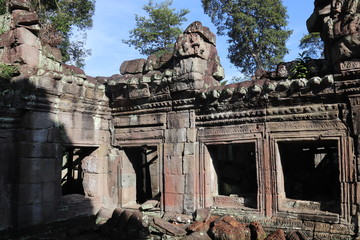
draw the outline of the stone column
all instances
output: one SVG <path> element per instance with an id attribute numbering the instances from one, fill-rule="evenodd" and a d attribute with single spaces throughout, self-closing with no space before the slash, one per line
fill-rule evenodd
<path id="1" fill-rule="evenodd" d="M 17 227 L 46 223 L 53 221 L 55 216 L 55 210 L 58 205 L 61 194 L 60 186 L 61 158 L 62 149 L 60 141 L 60 134 L 54 120 L 54 114 L 42 112 L 30 111 L 24 115 L 22 125 L 18 132 L 18 139 L 17 176 L 18 176 L 15 187 L 16 191 L 16 206 L 17 212 L 15 216 Z"/>
<path id="2" fill-rule="evenodd" d="M 179 213 L 187 212 L 188 213 L 193 212 L 195 208 L 195 175 L 196 171 L 195 162 L 196 131 L 195 126 L 195 113 L 191 110 L 185 110 L 187 111 L 172 112 L 168 113 L 167 120 L 167 128 L 165 131 L 164 158 L 164 199 L 165 211 Z"/>
<path id="3" fill-rule="evenodd" d="M 352 136 L 354 139 L 354 146 L 356 162 L 356 173 L 357 179 L 355 179 L 356 183 L 355 184 L 355 192 L 351 193 L 356 196 L 351 196 L 351 198 L 349 198 L 356 202 L 351 203 L 351 216 L 352 214 L 355 220 L 356 218 L 355 226 L 356 225 L 357 232 L 359 232 L 360 214 L 359 215 L 360 209 L 360 173 L 360 118 L 360 95 L 355 95 L 357 96 L 349 96 L 349 100 L 351 112 L 351 119 L 352 127 L 351 132 Z M 356 239 L 360 239 L 359 235 Z"/>

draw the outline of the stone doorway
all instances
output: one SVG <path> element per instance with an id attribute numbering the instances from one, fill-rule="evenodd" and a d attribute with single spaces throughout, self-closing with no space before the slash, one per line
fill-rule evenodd
<path id="1" fill-rule="evenodd" d="M 124 149 L 126 156 L 131 165 L 127 165 L 133 169 L 128 169 L 127 172 L 131 172 L 135 176 L 129 179 L 135 180 L 135 184 L 132 184 L 136 193 L 136 203 L 141 204 L 151 199 L 160 199 L 160 189 L 159 185 L 160 181 L 159 176 L 159 165 L 157 147 L 151 146 L 145 147 L 130 147 Z"/>

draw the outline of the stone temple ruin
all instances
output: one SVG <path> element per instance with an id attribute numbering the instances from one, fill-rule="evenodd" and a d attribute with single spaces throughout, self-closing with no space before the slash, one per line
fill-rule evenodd
<path id="1" fill-rule="evenodd" d="M 253 80 L 224 86 L 218 82 L 225 76 L 216 49 L 215 35 L 199 22 L 192 23 L 176 41 L 174 53 L 128 61 L 121 64 L 120 73 L 109 77 L 89 77 L 79 69 L 62 64 L 59 50 L 40 41 L 37 15 L 30 9 L 28 0 L 13 0 L 8 3 L 9 13 L 0 18 L 5 28 L 0 38 L 0 61 L 18 69 L 8 79 L 2 73 L 0 83 L 0 230 L 0 239 L 8 239 L 14 231 L 59 223 L 57 227 L 64 226 L 80 216 L 91 216 L 107 209 L 115 210 L 113 216 L 123 216 L 119 209 L 124 209 L 131 221 L 128 210 L 155 203 L 151 208 L 152 213 L 182 216 L 207 212 L 208 216 L 203 223 L 215 216 L 230 216 L 256 230 L 259 223 L 269 234 L 279 229 L 286 233 L 286 239 L 360 239 L 360 83 L 359 2 L 353 0 L 315 1 L 315 10 L 307 23 L 310 31 L 320 32 L 325 44 L 325 60 L 310 60 L 306 64 L 312 76 L 308 78 L 297 78 L 290 69 L 295 63 L 281 63 L 275 72 L 258 71 Z M 151 224 L 168 229 L 160 232 L 178 236 L 160 219 L 154 218 Z M 134 216 L 141 216 L 138 210 Z M 251 239 L 245 234 L 243 239 Z"/>

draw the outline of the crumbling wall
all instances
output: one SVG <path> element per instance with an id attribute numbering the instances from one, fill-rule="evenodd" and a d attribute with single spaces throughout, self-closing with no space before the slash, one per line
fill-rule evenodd
<path id="1" fill-rule="evenodd" d="M 8 14 L 2 16 L 5 31 L 0 37 L 0 61 L 7 66 L 15 67 L 10 76 L 1 75 L 0 86 L 0 121 L 1 143 L 0 147 L 2 152 L 0 186 L 2 190 L 0 204 L 1 218 L 0 229 L 15 228 L 53 222 L 71 218 L 81 215 L 94 215 L 102 204 L 116 205 L 116 201 L 111 200 L 109 189 L 103 187 L 108 182 L 108 160 L 111 154 L 110 137 L 110 113 L 103 83 L 85 75 L 82 70 L 62 64 L 60 51 L 48 45 L 43 45 L 39 39 L 39 27 L 37 15 L 30 8 L 30 1 L 23 1 L 9 1 L 8 6 Z M 62 196 L 62 189 L 63 180 L 61 175 L 65 148 L 91 148 L 95 150 L 82 161 L 84 195 L 72 195 Z"/>
<path id="2" fill-rule="evenodd" d="M 199 22 L 192 23 L 178 39 L 173 53 L 127 61 L 120 66 L 120 73 L 109 77 L 91 78 L 79 69 L 61 64 L 55 49 L 42 45 L 38 38 L 37 17 L 29 8 L 28 1 L 11 1 L 6 21 L 11 24 L 0 38 L 0 60 L 18 68 L 10 77 L 0 79 L 0 147 L 2 151 L 0 174 L 0 213 L 4 216 L 0 221 L 0 229 L 47 223 L 95 213 L 101 205 L 113 208 L 118 206 L 135 208 L 148 199 L 159 201 L 161 212 L 185 213 L 189 214 L 200 208 L 208 208 L 213 215 L 231 214 L 245 224 L 257 220 L 270 232 L 280 228 L 287 232 L 295 229 L 314 239 L 349 239 L 358 237 L 359 227 L 359 172 L 358 127 L 360 82 L 355 68 L 338 71 L 323 60 L 311 61 L 309 70 L 313 76 L 308 78 L 299 78 L 290 71 L 294 63 L 281 63 L 274 72 L 258 71 L 251 81 L 220 86 L 219 82 L 224 76 L 216 51 L 215 36 Z M 82 194 L 62 195 L 61 184 L 74 178 L 81 183 Z M 317 186 L 326 186 L 323 180 L 333 183 L 334 194 L 321 193 Z M 298 165 L 303 157 L 307 165 L 297 171 L 291 167 L 293 159 Z M 319 177 L 318 182 L 306 189 L 307 185 Z M 238 173 L 253 179 L 246 182 Z"/>
<path id="3" fill-rule="evenodd" d="M 179 213 L 190 213 L 199 208 L 210 208 L 212 213 L 219 215 L 231 214 L 246 224 L 257 219 L 269 232 L 280 228 L 287 231 L 298 229 L 311 239 L 347 239 L 356 236 L 357 229 L 358 203 L 356 190 L 358 170 L 355 160 L 356 125 L 356 109 L 359 81 L 354 74 L 334 73 L 326 60 L 314 60 L 306 63 L 311 78 L 299 78 L 291 70 L 296 63 L 281 63 L 274 72 L 258 71 L 251 81 L 219 86 L 216 67 L 210 65 L 218 60 L 211 35 L 198 23 L 194 23 L 187 29 L 198 28 L 202 31 L 186 30 L 176 43 L 173 55 L 165 55 L 159 58 L 152 56 L 147 59 L 127 61 L 121 65 L 121 74 L 106 79 L 111 93 L 110 105 L 113 110 L 114 126 L 113 144 L 121 149 L 126 147 L 155 146 L 160 149 L 163 172 L 158 172 L 163 178 L 160 202 L 161 210 Z M 293 149 L 308 165 L 299 171 L 290 168 L 292 157 L 283 150 L 284 146 Z M 322 193 L 326 185 L 325 180 L 332 183 L 331 193 Z M 239 174 L 250 177 L 256 174 L 255 179 L 244 182 Z M 125 207 L 128 201 L 123 198 L 119 203 Z M 154 62 L 158 63 L 156 68 L 146 67 Z M 205 44 L 191 44 L 198 41 Z M 208 65 L 205 59 L 212 59 Z M 206 53 L 204 59 L 200 52 Z M 308 184 L 318 179 L 313 185 Z M 127 192 L 120 187 L 119 191 Z M 308 198 L 309 192 L 314 193 Z M 245 161 L 247 166 L 241 166 Z M 290 185 L 293 189 L 287 191 Z"/>

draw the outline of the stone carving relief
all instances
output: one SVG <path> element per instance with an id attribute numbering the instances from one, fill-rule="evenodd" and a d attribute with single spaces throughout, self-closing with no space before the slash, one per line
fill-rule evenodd
<path id="1" fill-rule="evenodd" d="M 325 44 L 325 58 L 331 61 L 334 65 L 334 70 L 338 72 L 356 71 L 360 71 L 360 52 L 359 48 L 360 42 L 360 8 L 358 0 L 315 0 L 315 8 L 313 13 L 307 22 L 309 32 L 320 32 L 321 37 Z"/>
<path id="2" fill-rule="evenodd" d="M 187 91 L 192 91 L 206 87 L 220 85 L 218 82 L 224 78 L 224 71 L 220 63 L 215 44 L 215 35 L 206 27 L 202 26 L 201 22 L 193 22 L 179 37 L 175 45 L 173 53 L 167 53 L 160 56 L 151 55 L 146 59 L 138 59 L 126 61 L 120 65 L 120 75 L 113 76 L 108 82 L 113 92 L 113 96 L 118 96 L 117 100 L 121 101 L 128 99 L 133 100 L 143 100 L 148 101 L 151 97 L 154 102 L 158 98 L 164 99 L 169 97 L 171 93 Z M 117 87 L 121 85 L 125 85 L 128 93 L 115 93 L 125 89 Z"/>

